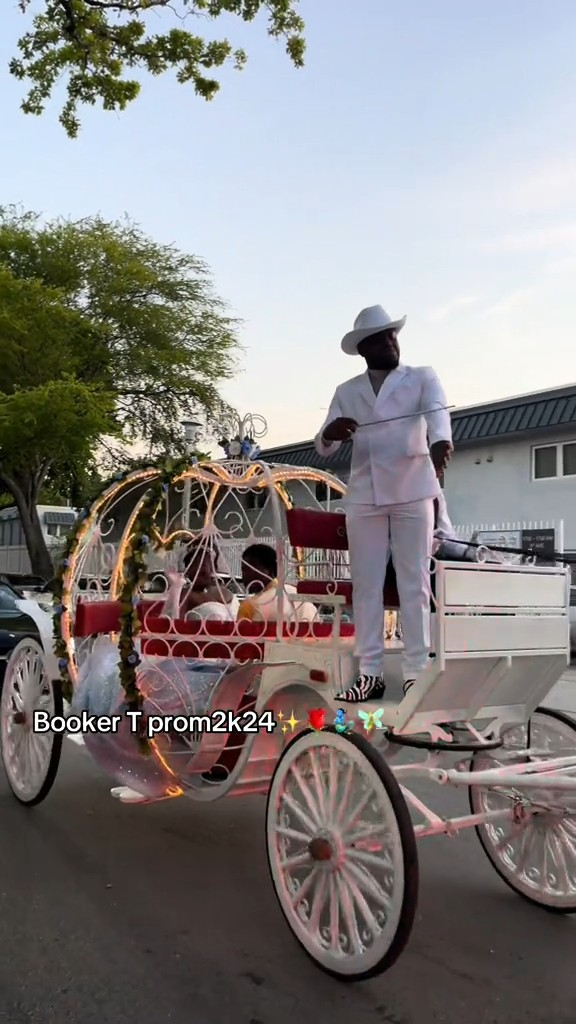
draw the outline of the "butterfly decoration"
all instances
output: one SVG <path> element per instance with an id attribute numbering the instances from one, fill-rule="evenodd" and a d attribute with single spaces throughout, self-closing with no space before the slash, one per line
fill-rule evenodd
<path id="1" fill-rule="evenodd" d="M 384 726 L 381 720 L 384 712 L 384 708 L 379 708 L 376 710 L 367 712 L 362 710 L 358 711 L 358 716 L 362 721 L 365 731 L 369 734 L 375 729 L 383 729 Z"/>
<path id="2" fill-rule="evenodd" d="M 336 731 L 340 734 L 345 734 L 351 732 L 354 727 L 354 722 L 345 722 L 345 713 L 343 709 L 338 709 L 333 723 Z"/>

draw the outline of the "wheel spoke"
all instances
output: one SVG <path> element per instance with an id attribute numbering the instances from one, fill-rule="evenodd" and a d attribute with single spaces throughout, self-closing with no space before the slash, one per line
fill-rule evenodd
<path id="1" fill-rule="evenodd" d="M 354 763 L 350 761 L 347 766 L 344 781 L 342 796 L 339 805 L 339 809 L 336 821 L 336 825 L 341 825 L 347 812 L 352 789 L 352 782 L 355 769 Z"/>
<path id="2" fill-rule="evenodd" d="M 338 873 L 335 877 L 335 883 L 339 899 L 339 904 L 341 908 L 348 935 L 354 955 L 362 952 L 363 944 L 358 929 L 354 906 L 346 878 L 342 873 Z"/>
<path id="3" fill-rule="evenodd" d="M 322 870 L 317 873 L 317 883 L 314 892 L 309 920 L 309 926 L 312 934 L 317 935 L 319 931 L 321 915 L 325 905 L 328 885 L 328 874 Z"/>
<path id="4" fill-rule="evenodd" d="M 317 827 L 321 825 L 321 818 L 318 811 L 318 806 L 314 799 L 310 789 L 300 770 L 295 763 L 291 767 L 291 774 L 304 798 L 311 814 Z"/>
<path id="5" fill-rule="evenodd" d="M 339 953 L 340 949 L 340 910 L 337 890 L 335 876 L 330 873 L 329 878 L 329 935 L 330 947 L 333 953 Z"/>
<path id="6" fill-rule="evenodd" d="M 300 853 L 292 855 L 280 861 L 280 866 L 282 870 L 287 870 L 307 866 L 311 864 L 311 859 L 309 851 L 306 850 Z"/>
<path id="7" fill-rule="evenodd" d="M 308 829 L 308 839 L 314 835 L 318 827 L 316 823 L 308 816 L 304 810 L 290 794 L 284 792 L 282 795 L 282 800 L 299 819 L 302 824 Z"/>
<path id="8" fill-rule="evenodd" d="M 371 874 L 364 870 L 361 866 L 349 860 L 348 865 L 348 869 L 361 888 L 383 907 L 388 908 L 390 904 L 390 898 Z"/>
<path id="9" fill-rule="evenodd" d="M 347 850 L 347 857 L 354 862 L 359 862 L 366 865 L 375 867 L 380 869 L 384 868 L 389 870 L 393 867 L 392 862 L 386 851 L 382 847 L 382 852 L 383 856 L 379 856 L 374 852 L 370 852 L 352 847 Z"/>
<path id="10" fill-rule="evenodd" d="M 381 929 L 369 905 L 351 873 L 349 871 L 347 865 L 344 865 L 343 871 L 353 898 L 368 928 L 374 936 Z"/>
<path id="11" fill-rule="evenodd" d="M 311 870 L 299 887 L 297 891 L 292 896 L 292 904 L 295 909 L 306 897 L 316 878 L 319 871 L 317 866 L 313 865 Z"/>
<path id="12" fill-rule="evenodd" d="M 312 775 L 317 796 L 317 809 L 316 813 L 321 825 L 325 825 L 327 816 L 327 793 L 319 769 L 318 760 L 312 751 L 308 751 L 308 755 L 309 763 L 312 771 Z"/>
<path id="13" fill-rule="evenodd" d="M 350 833 L 346 830 L 344 834 L 347 844 L 351 845 L 357 842 L 374 838 L 377 836 L 389 837 L 389 831 L 387 827 L 384 823 L 372 823 L 364 825 L 354 832 Z"/>
<path id="14" fill-rule="evenodd" d="M 310 842 L 310 833 L 304 833 L 288 827 L 277 825 L 276 824 L 275 829 L 276 834 L 283 837 L 306 843 Z"/>

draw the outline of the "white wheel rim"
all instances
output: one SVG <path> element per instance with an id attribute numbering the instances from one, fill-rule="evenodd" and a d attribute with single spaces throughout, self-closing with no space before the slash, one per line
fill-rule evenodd
<path id="1" fill-rule="evenodd" d="M 359 748 L 343 736 L 313 733 L 303 736 L 283 757 L 272 783 L 268 805 L 267 836 L 271 869 L 278 898 L 292 930 L 311 956 L 326 969 L 345 975 L 361 974 L 374 968 L 389 951 L 400 923 L 404 896 L 404 859 L 400 833 L 394 809 L 378 773 Z M 316 859 L 309 847 L 314 841 L 316 857 L 333 851 L 329 860 Z"/>
<path id="2" fill-rule="evenodd" d="M 54 696 L 52 686 L 46 674 L 43 651 L 34 640 L 19 643 L 8 662 L 2 689 L 0 709 L 0 722 L 3 763 L 12 789 L 19 798 L 25 801 L 33 800 L 39 793 L 46 779 L 50 764 L 55 737 L 53 733 L 40 734 L 32 732 L 33 712 L 37 710 L 45 710 L 51 715 L 55 714 Z"/>
<path id="3" fill-rule="evenodd" d="M 566 908 L 576 907 L 576 793 L 550 790 L 516 790 L 511 787 L 502 793 L 475 786 L 472 791 L 475 810 L 486 812 L 509 807 L 520 797 L 539 809 L 537 814 L 529 814 L 520 821 L 507 820 L 481 826 L 482 838 L 492 862 L 516 890 L 544 906 Z M 560 756 L 574 753 L 576 729 L 564 721 L 536 711 L 531 718 L 530 745 L 541 752 Z M 526 750 L 527 743 L 527 725 L 509 730 L 504 737 L 504 749 Z M 499 764 L 497 750 L 491 757 L 487 756 L 475 762 L 478 769 Z"/>

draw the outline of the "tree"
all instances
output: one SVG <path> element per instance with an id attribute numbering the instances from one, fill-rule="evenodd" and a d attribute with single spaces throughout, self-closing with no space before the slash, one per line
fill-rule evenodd
<path id="1" fill-rule="evenodd" d="M 42 223 L 37 215 L 10 209 L 0 210 L 0 485 L 18 505 L 34 573 L 46 576 L 50 562 L 35 510 L 43 487 L 78 498 L 87 491 L 97 455 L 106 452 L 118 468 L 134 458 L 134 445 L 144 446 L 150 458 L 182 447 L 181 418 L 200 418 L 215 428 L 227 409 L 218 392 L 219 383 L 234 374 L 238 350 L 237 322 L 227 315 L 222 302 L 213 293 L 207 268 L 198 258 L 153 241 L 131 222 L 108 223 L 99 218 Z"/>
<path id="2" fill-rule="evenodd" d="M 42 0 L 42 12 L 34 15 L 31 29 L 17 43 L 21 55 L 10 62 L 10 71 L 18 80 L 28 80 L 32 86 L 21 107 L 26 113 L 41 114 L 57 83 L 65 78 L 67 95 L 59 120 L 70 138 L 76 137 L 80 128 L 78 105 L 100 103 L 106 111 L 124 110 L 140 93 L 140 84 L 135 75 L 140 70 L 156 76 L 174 69 L 178 83 L 193 86 L 195 93 L 206 100 L 212 99 L 220 88 L 219 81 L 209 73 L 231 62 L 236 69 L 242 68 L 247 58 L 243 50 L 233 48 L 228 39 L 207 41 L 189 29 L 190 18 L 212 21 L 224 15 L 233 15 L 249 23 L 261 12 L 268 15 L 268 35 L 284 39 L 288 55 L 296 67 L 302 67 L 305 45 L 303 36 L 304 24 L 296 9 L 299 0 Z M 31 0 L 18 0 L 23 14 L 28 12 Z M 158 32 L 159 15 L 164 27 Z"/>

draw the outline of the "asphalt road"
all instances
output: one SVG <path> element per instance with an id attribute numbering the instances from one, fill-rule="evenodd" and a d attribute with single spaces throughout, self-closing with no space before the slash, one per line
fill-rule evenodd
<path id="1" fill-rule="evenodd" d="M 246 798 L 204 807 L 181 800 L 149 807 L 123 807 L 109 797 L 109 784 L 82 750 L 68 741 L 59 778 L 47 802 L 29 812 L 15 803 L 0 772 L 0 1024 L 260 1024 L 449 1024 L 573 1024 L 576 1020 L 576 918 L 551 915 L 519 899 L 496 877 L 471 830 L 456 839 L 423 839 L 420 846 L 421 892 L 417 920 L 408 949 L 390 972 L 368 983 L 346 986 L 322 974 L 300 951 L 284 923 L 268 880 L 264 836 L 264 798 Z M 576 709 L 576 681 L 565 680 L 549 703 Z M 465 807 L 465 796 L 443 794 L 437 805 L 443 812 Z"/>

